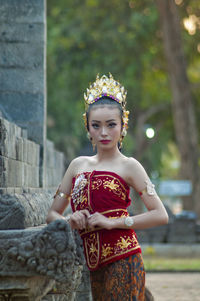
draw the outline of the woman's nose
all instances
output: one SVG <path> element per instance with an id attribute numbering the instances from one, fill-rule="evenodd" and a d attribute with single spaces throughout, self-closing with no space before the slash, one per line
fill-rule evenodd
<path id="1" fill-rule="evenodd" d="M 107 131 L 105 127 L 102 127 L 101 134 L 102 136 L 106 136 L 107 135 Z"/>

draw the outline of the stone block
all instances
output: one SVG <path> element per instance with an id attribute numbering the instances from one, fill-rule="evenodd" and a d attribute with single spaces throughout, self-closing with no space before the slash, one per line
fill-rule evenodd
<path id="1" fill-rule="evenodd" d="M 6 166 L 5 162 L 4 157 L 0 156 L 0 186 L 1 188 L 5 188 L 6 186 Z"/>
<path id="2" fill-rule="evenodd" d="M 23 145 L 23 157 L 22 155 L 23 159 L 23 162 L 26 163 L 28 162 L 28 140 L 23 138 L 22 137 Z"/>
<path id="3" fill-rule="evenodd" d="M 53 195 L 49 193 L 41 193 L 36 193 L 6 194 L 0 195 L 0 230 L 13 229 L 23 229 L 29 227 L 37 226 L 45 223 L 46 221 L 47 213 L 52 203 L 53 199 Z"/>
<path id="4" fill-rule="evenodd" d="M 2 44 L 0 48 L 0 65 L 4 68 L 13 68 L 34 69 L 43 68 L 44 60 L 43 51 L 44 53 L 44 48 L 42 43 L 38 43 L 38 42 L 33 44 L 15 43 L 11 42 L 13 43 L 7 44 Z"/>
<path id="5" fill-rule="evenodd" d="M 54 150 L 54 143 L 50 140 L 46 139 L 46 146 L 47 150 Z"/>
<path id="6" fill-rule="evenodd" d="M 23 167 L 20 161 L 18 161 L 5 157 L 0 156 L 0 160 L 3 171 L 2 175 L 1 176 L 1 187 L 20 187 L 22 186 L 23 172 Z"/>
<path id="7" fill-rule="evenodd" d="M 6 141 L 8 134 L 9 128 L 9 124 L 5 119 L 1 118 L 0 119 L 0 155 L 3 156 L 7 156 L 8 154 L 8 149 Z"/>
<path id="8" fill-rule="evenodd" d="M 41 227 L 24 230 L 12 230 L 0 231 L 0 252 L 2 260 L 0 262 L 0 278 L 11 276 L 16 278 L 19 277 L 29 277 L 36 276 L 47 277 L 56 281 L 61 285 L 63 284 L 63 289 L 67 293 L 69 293 L 77 288 L 80 283 L 83 260 L 83 255 L 79 257 L 79 253 L 83 251 L 80 242 L 71 230 L 69 225 L 63 220 L 58 220 L 51 223 L 46 227 Z"/>
<path id="9" fill-rule="evenodd" d="M 28 136 L 27 129 L 21 129 L 22 131 L 22 138 L 27 139 L 28 139 Z"/>
<path id="10" fill-rule="evenodd" d="M 39 167 L 34 166 L 30 166 L 30 176 L 29 178 L 28 187 L 39 187 Z"/>
<path id="11" fill-rule="evenodd" d="M 92 298 L 91 292 L 80 292 L 82 293 L 77 292 L 75 299 L 75 301 L 90 301 L 94 300 Z M 89 279 L 88 280 L 89 282 Z"/>
<path id="12" fill-rule="evenodd" d="M 15 124 L 14 123 L 15 131 L 15 137 L 21 137 L 22 135 L 22 131 L 21 127 L 20 127 Z"/>
<path id="13" fill-rule="evenodd" d="M 33 142 L 29 140 L 27 140 L 27 163 L 31 165 L 35 165 L 35 164 L 36 158 L 35 160 L 36 154 L 36 150 L 34 142 Z"/>
<path id="14" fill-rule="evenodd" d="M 191 219 L 187 219 L 182 218 L 178 219 L 175 219 L 173 223 L 169 224 L 169 230 L 167 240 L 167 242 L 172 243 L 196 243 L 197 238 L 196 235 L 196 221 Z"/>
<path id="15" fill-rule="evenodd" d="M 23 162 L 33 166 L 39 166 L 40 160 L 40 146 L 32 141 L 26 139 L 20 138 L 16 138 L 16 149 L 17 157 L 16 155 L 17 160 L 23 161 Z"/>
<path id="16" fill-rule="evenodd" d="M 0 84 L 0 88 L 1 92 L 8 92 L 14 91 L 12 92 L 33 93 L 33 94 L 40 93 L 44 93 L 44 73 L 42 68 L 36 71 L 32 69 L 15 69 L 3 68 L 5 69 L 0 69 L 0 77 L 1 79 Z"/>
<path id="17" fill-rule="evenodd" d="M 41 146 L 39 144 L 35 144 L 36 150 L 36 164 L 35 165 L 39 167 L 40 165 L 40 150 Z"/>
<path id="18" fill-rule="evenodd" d="M 147 231 L 143 230 L 137 230 L 136 232 L 138 240 L 140 244 L 143 243 L 149 243 L 150 241 Z"/>
<path id="19" fill-rule="evenodd" d="M 90 280 L 90 273 L 86 265 L 87 264 L 84 264 L 82 272 L 81 282 L 76 291 L 76 294 L 75 301 L 92 301 L 91 289 Z"/>
<path id="20" fill-rule="evenodd" d="M 24 170 L 24 179 L 23 186 L 25 187 L 29 187 L 29 185 L 31 182 L 31 166 L 29 164 L 25 163 L 23 164 Z M 31 186 L 32 188 L 32 185 Z"/>
<path id="21" fill-rule="evenodd" d="M 24 175 L 23 172 L 24 174 L 23 166 L 22 162 L 15 160 L 9 158 L 8 160 L 6 157 L 7 163 L 6 175 L 7 183 L 6 187 L 21 187 L 23 183 L 23 179 Z"/>
<path id="22" fill-rule="evenodd" d="M 5 1 L 1 0 L 0 3 L 0 22 L 3 23 L 44 23 L 45 7 L 45 1 L 43 0 L 25 0 L 21 1 L 15 0 L 9 0 Z"/>
<path id="23" fill-rule="evenodd" d="M 56 166 L 55 163 L 54 153 L 52 149 L 46 148 L 46 166 L 49 168 L 54 168 L 52 167 Z"/>
<path id="24" fill-rule="evenodd" d="M 31 166 L 29 164 L 25 163 L 23 164 L 24 170 L 24 174 L 23 183 L 23 187 L 29 187 L 30 180 L 31 176 L 31 170 L 30 172 Z"/>
<path id="25" fill-rule="evenodd" d="M 6 142 L 8 151 L 7 150 L 7 155 L 9 158 L 16 159 L 16 148 L 15 129 L 16 129 L 14 124 L 10 122 L 8 135 L 5 141 Z"/>
<path id="26" fill-rule="evenodd" d="M 23 153 L 24 155 L 23 148 L 23 139 L 20 137 L 16 137 L 16 160 L 23 161 L 24 161 L 24 158 Z"/>
<path id="27" fill-rule="evenodd" d="M 138 237 L 139 243 L 163 243 L 167 241 L 168 233 L 168 225 L 164 225 L 156 227 L 155 227 L 148 229 L 141 230 L 137 230 L 136 233 Z"/>
<path id="28" fill-rule="evenodd" d="M 0 153 L 3 157 L 4 156 L 11 158 L 16 159 L 16 154 L 15 139 L 16 133 L 19 134 L 20 130 L 20 128 L 14 125 L 16 124 L 9 122 L 6 120 L 2 118 L 0 120 L 0 131 L 1 135 L 0 144 Z"/>
<path id="29" fill-rule="evenodd" d="M 32 121 L 24 122 L 24 124 L 25 126 L 25 123 L 28 131 L 28 137 L 31 141 L 32 140 L 41 145 L 43 145 L 43 141 L 45 136 L 45 125 L 43 117 L 39 120 L 41 121 Z M 18 122 L 22 125 L 23 125 L 22 121 Z M 41 111 L 40 113 L 42 113 Z"/>
<path id="30" fill-rule="evenodd" d="M 20 277 L 17 276 L 13 277 L 9 276 L 11 277 L 0 277 L 0 300 L 2 301 L 6 300 L 15 301 L 40 301 L 43 296 L 52 288 L 55 282 L 54 280 L 48 278 L 43 276 L 23 277 L 24 276 Z"/>
<path id="31" fill-rule="evenodd" d="M 40 43 L 41 44 L 44 40 L 44 35 L 45 33 L 44 28 L 44 24 L 40 23 L 34 23 L 30 22 L 32 23 L 15 23 L 13 27 L 13 23 L 1 23 L 0 32 L 0 41 L 3 46 L 3 43 L 24 43 L 23 45 L 25 45 L 25 43 Z"/>

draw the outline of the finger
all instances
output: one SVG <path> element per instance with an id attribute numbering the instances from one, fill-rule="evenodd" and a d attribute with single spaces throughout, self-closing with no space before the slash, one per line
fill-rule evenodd
<path id="1" fill-rule="evenodd" d="M 96 220 L 94 216 L 89 219 L 88 220 L 88 224 L 89 228 L 93 228 L 91 229 L 96 228 L 94 227 L 98 225 L 98 220 Z"/>
<path id="2" fill-rule="evenodd" d="M 82 211 L 81 212 L 88 218 L 90 215 L 89 211 L 86 209 Z"/>
<path id="3" fill-rule="evenodd" d="M 88 217 L 88 219 L 91 219 L 94 215 L 95 214 L 90 214 Z"/>
<path id="4" fill-rule="evenodd" d="M 80 211 L 76 211 L 72 216 L 71 219 L 78 229 L 83 229 L 85 226 L 85 219 L 86 219 L 84 215 L 84 213 L 83 215 Z"/>

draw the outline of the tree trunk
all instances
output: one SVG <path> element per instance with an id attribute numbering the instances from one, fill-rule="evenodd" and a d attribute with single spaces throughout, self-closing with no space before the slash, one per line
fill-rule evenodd
<path id="1" fill-rule="evenodd" d="M 195 210 L 200 219 L 200 172 L 198 164 L 199 153 L 198 146 L 198 137 L 193 101 L 189 82 L 186 71 L 186 66 L 181 41 L 181 36 L 180 23 L 177 8 L 174 0 L 156 0 L 157 5 L 160 15 L 160 19 L 162 27 L 165 53 L 167 59 L 170 81 L 172 92 L 172 108 L 175 130 L 177 143 L 181 158 L 181 178 L 189 180 L 192 182 L 193 189 L 191 198 L 184 198 L 183 201 L 184 209 L 191 210 Z"/>

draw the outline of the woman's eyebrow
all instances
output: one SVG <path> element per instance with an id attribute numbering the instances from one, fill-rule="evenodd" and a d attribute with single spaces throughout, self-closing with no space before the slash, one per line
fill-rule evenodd
<path id="1" fill-rule="evenodd" d="M 115 121 L 115 119 L 111 119 L 106 121 L 108 123 L 114 121 Z"/>
<path id="2" fill-rule="evenodd" d="M 114 121 L 115 121 L 115 119 L 111 119 L 109 120 L 105 121 L 108 123 Z M 101 121 L 95 120 L 90 121 L 92 122 L 101 123 Z"/>
<path id="3" fill-rule="evenodd" d="M 101 121 L 96 120 L 92 120 L 92 122 L 95 122 L 100 123 Z"/>

